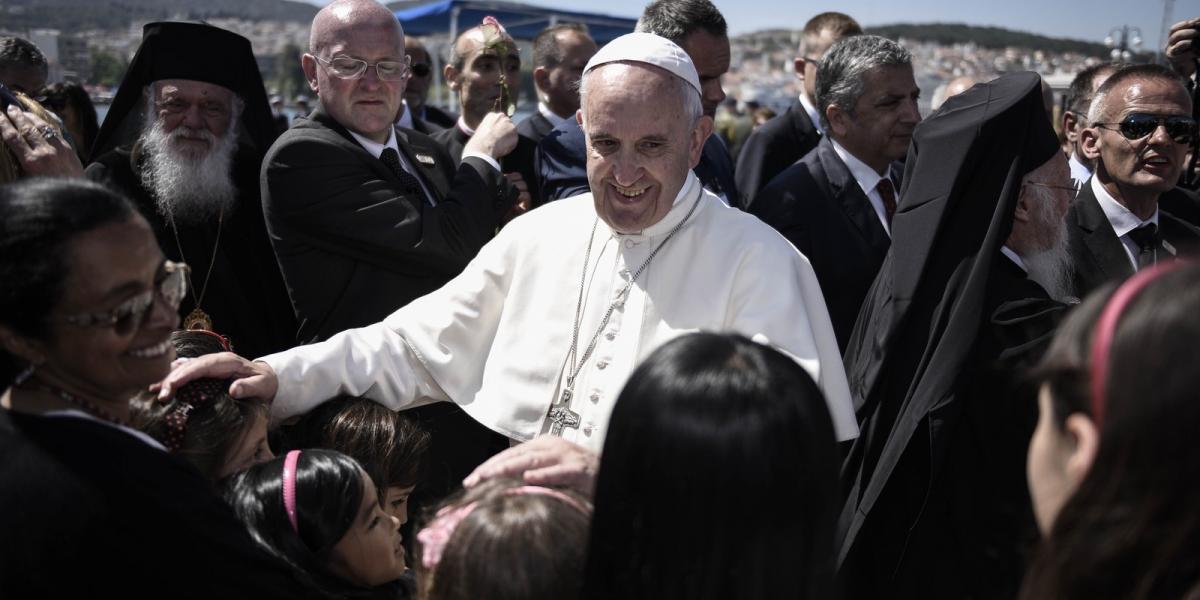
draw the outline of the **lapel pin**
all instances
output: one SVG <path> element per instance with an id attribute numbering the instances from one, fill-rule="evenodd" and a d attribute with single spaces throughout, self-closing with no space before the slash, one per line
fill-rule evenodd
<path id="1" fill-rule="evenodd" d="M 435 164 L 434 158 L 429 155 L 419 153 L 415 153 L 415 157 L 417 160 L 419 162 L 426 165 L 431 165 L 431 166 Z"/>

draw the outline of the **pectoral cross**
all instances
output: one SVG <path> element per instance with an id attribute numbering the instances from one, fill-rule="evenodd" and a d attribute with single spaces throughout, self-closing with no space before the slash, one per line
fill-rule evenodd
<path id="1" fill-rule="evenodd" d="M 552 405 L 548 414 L 548 418 L 551 423 L 550 435 L 561 436 L 564 427 L 568 427 L 576 430 L 580 424 L 580 416 L 578 413 L 571 411 L 569 405 L 572 394 L 571 389 L 565 389 L 562 394 L 558 402 Z"/>

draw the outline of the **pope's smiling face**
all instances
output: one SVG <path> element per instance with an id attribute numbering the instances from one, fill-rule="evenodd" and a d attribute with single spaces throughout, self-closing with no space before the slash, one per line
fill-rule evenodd
<path id="1" fill-rule="evenodd" d="M 696 92 L 664 69 L 638 63 L 616 63 L 600 66 L 586 75 L 586 92 L 579 118 L 586 137 L 588 178 L 597 214 L 611 227 L 620 233 L 637 233 L 660 221 L 669 211 L 690 170 L 698 163 L 704 142 L 712 128 L 712 120 L 705 116 L 694 119 L 686 111 L 682 94 Z"/>

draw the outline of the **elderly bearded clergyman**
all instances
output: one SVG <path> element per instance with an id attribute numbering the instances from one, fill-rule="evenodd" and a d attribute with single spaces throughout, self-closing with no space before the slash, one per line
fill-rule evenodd
<path id="1" fill-rule="evenodd" d="M 236 396 L 274 397 L 273 418 L 294 416 L 339 393 L 364 395 L 399 409 L 430 401 L 453 401 L 483 424 L 517 441 L 551 433 L 596 451 L 601 448 L 612 405 L 631 371 L 655 348 L 680 334 L 698 330 L 731 330 L 772 343 L 797 359 L 823 388 L 840 440 L 857 435 L 839 352 L 816 279 L 806 259 L 775 232 L 755 218 L 723 205 L 692 173 L 713 122 L 702 114 L 699 79 L 688 55 L 668 39 L 637 32 L 617 39 L 596 54 L 585 69 L 580 120 L 587 137 L 590 193 L 549 205 L 513 221 L 453 280 L 374 325 L 344 332 L 320 343 L 272 355 L 253 363 L 227 353 L 194 359 L 172 373 L 161 391 L 166 396 L 183 381 L 202 375 L 239 377 L 230 390 Z"/>
<path id="2" fill-rule="evenodd" d="M 152 226 L 164 255 L 170 260 L 189 263 L 192 271 L 188 294 L 179 308 L 183 327 L 210 329 L 231 338 L 235 350 L 253 355 L 276 351 L 294 344 L 296 325 L 279 268 L 267 237 L 259 195 L 258 174 L 263 155 L 275 136 L 275 127 L 249 40 L 232 32 L 200 23 L 161 22 L 146 24 L 142 43 L 124 78 L 95 143 L 87 176 L 129 196 Z"/>

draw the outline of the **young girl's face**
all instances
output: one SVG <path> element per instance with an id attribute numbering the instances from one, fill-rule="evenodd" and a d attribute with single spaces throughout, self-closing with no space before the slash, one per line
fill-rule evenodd
<path id="1" fill-rule="evenodd" d="M 397 519 L 401 525 L 408 521 L 408 500 L 416 486 L 403 487 L 399 486 L 392 486 L 385 489 L 384 510 Z"/>
<path id="2" fill-rule="evenodd" d="M 399 531 L 400 521 L 384 511 L 379 502 L 374 483 L 366 473 L 360 473 L 363 484 L 362 500 L 354 520 L 347 532 L 334 546 L 330 561 L 330 570 L 336 575 L 349 582 L 362 587 L 375 587 L 399 579 L 405 571 L 405 554 Z"/>
<path id="3" fill-rule="evenodd" d="M 257 414 L 245 429 L 242 436 L 234 443 L 224 461 L 224 465 L 218 475 L 218 479 L 223 479 L 228 476 L 246 469 L 254 465 L 271 460 L 274 456 L 269 447 L 267 440 L 268 419 L 266 414 Z"/>

